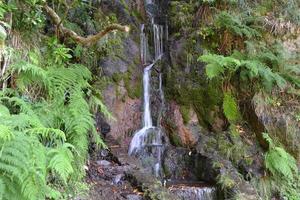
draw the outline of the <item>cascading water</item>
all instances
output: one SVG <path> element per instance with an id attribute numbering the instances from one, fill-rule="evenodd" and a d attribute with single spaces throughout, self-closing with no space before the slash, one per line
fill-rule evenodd
<path id="1" fill-rule="evenodd" d="M 146 64 L 147 60 L 147 54 L 148 44 L 148 40 L 145 33 L 145 26 L 143 23 L 141 26 L 140 41 L 140 50 L 141 54 L 140 52 L 141 61 L 143 65 Z"/>
<path id="2" fill-rule="evenodd" d="M 135 134 L 131 142 L 129 149 L 129 155 L 134 155 L 145 154 L 147 148 L 147 154 L 151 154 L 155 159 L 153 166 L 154 173 L 158 178 L 161 174 L 161 159 L 163 148 L 162 133 L 160 129 L 153 126 L 152 122 L 150 102 L 151 84 L 150 85 L 151 70 L 154 65 L 160 60 L 163 53 L 163 26 L 154 23 L 154 19 L 152 16 L 151 20 L 151 24 L 153 29 L 153 38 L 155 59 L 153 63 L 149 65 L 144 68 L 143 79 L 143 93 L 144 101 L 143 108 L 144 106 L 143 121 L 143 128 L 137 132 Z M 140 49 L 141 57 L 141 61 L 144 66 L 147 62 L 147 49 L 148 43 L 144 25 L 141 25 L 141 31 L 140 35 L 141 43 L 141 51 Z M 161 74 L 160 77 L 160 87 L 159 85 L 160 92 L 160 96 L 163 97 L 162 85 L 161 80 Z M 152 4 L 152 0 L 148 0 L 147 3 Z"/>
<path id="3" fill-rule="evenodd" d="M 167 24 L 164 26 L 155 23 L 155 13 L 158 9 L 153 0 L 146 0 L 146 7 L 148 7 L 150 11 L 148 13 L 150 17 L 151 27 L 150 29 L 153 35 L 154 61 L 149 65 L 150 56 L 148 49 L 148 41 L 146 29 L 144 24 L 141 25 L 140 42 L 141 43 L 140 50 L 141 63 L 145 67 L 143 71 L 143 128 L 136 132 L 130 144 L 128 155 L 134 155 L 139 157 L 144 163 L 144 167 L 147 168 L 151 166 L 151 168 L 156 176 L 162 178 L 162 157 L 165 152 L 165 136 L 159 126 L 155 127 L 152 122 L 151 110 L 151 106 L 150 102 L 151 98 L 151 71 L 152 69 L 162 57 L 164 49 L 163 38 L 168 39 L 168 29 Z M 215 187 L 191 184 L 185 182 L 181 185 L 170 182 L 170 187 L 167 188 L 174 194 L 181 199 L 200 200 L 213 200 L 217 199 L 217 191 Z M 160 124 L 165 102 L 162 84 L 162 73 L 159 73 L 159 94 L 161 102 L 161 107 L 157 124 Z M 163 34 L 165 29 L 165 35 Z"/>

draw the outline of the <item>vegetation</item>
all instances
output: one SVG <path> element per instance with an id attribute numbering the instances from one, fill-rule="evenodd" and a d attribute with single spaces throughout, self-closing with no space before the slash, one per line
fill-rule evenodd
<path id="1" fill-rule="evenodd" d="M 211 153 L 214 160 L 213 168 L 218 172 L 215 181 L 229 198 L 244 199 L 245 195 L 240 187 L 240 183 L 251 182 L 258 199 L 275 199 L 299 200 L 300 182 L 299 170 L 300 156 L 299 128 L 300 114 L 300 63 L 299 44 L 300 22 L 300 3 L 296 0 L 192 0 L 186 1 L 174 0 L 169 2 L 168 11 L 164 9 L 164 14 L 168 14 L 169 32 L 169 44 L 163 45 L 171 48 L 162 63 L 172 61 L 156 71 L 163 74 L 163 83 L 166 100 L 166 110 L 172 114 L 172 108 L 167 107 L 169 100 L 175 101 L 179 106 L 182 119 L 186 127 L 182 128 L 186 138 L 191 128 L 193 133 L 201 132 L 201 142 L 208 138 L 200 154 Z M 143 9 L 143 1 L 114 1 L 120 7 L 114 8 L 104 5 L 103 1 L 61 0 L 0 0 L 0 182 L 0 199 L 9 200 L 72 199 L 88 188 L 84 181 L 90 143 L 96 143 L 97 148 L 107 148 L 95 127 L 95 113 L 100 112 L 107 118 L 113 118 L 103 103 L 101 92 L 109 83 L 116 87 L 115 98 L 124 102 L 130 99 L 142 98 L 142 77 L 137 72 L 137 68 L 140 64 L 139 56 L 127 56 L 130 46 L 139 39 L 137 33 L 132 34 L 132 38 L 125 41 L 123 32 L 128 33 L 131 25 L 134 32 L 138 23 L 145 23 L 147 9 Z M 156 122 L 164 127 L 171 145 L 192 148 L 192 152 L 200 150 L 183 142 L 176 123 L 166 116 L 163 122 Z M 118 58 L 128 64 L 127 69 L 106 72 L 100 61 L 108 57 L 113 65 Z M 190 115 L 195 112 L 202 127 L 198 132 L 196 121 L 190 124 Z M 150 190 L 144 193 L 154 199 L 166 198 L 155 194 Z M 125 26 L 120 24 L 118 18 L 127 23 L 132 23 Z M 158 7 L 151 4 L 150 9 L 157 11 Z M 158 184 L 155 190 L 159 190 L 162 186 Z M 151 30 L 146 26 L 145 31 Z M 153 102 L 160 100 L 153 98 Z M 92 6 L 100 4 L 97 8 Z"/>
<path id="2" fill-rule="evenodd" d="M 170 8 L 171 26 L 173 37 L 179 41 L 183 41 L 181 53 L 193 57 L 188 65 L 195 66 L 190 73 L 184 74 L 178 65 L 174 67 L 171 77 L 180 77 L 181 83 L 172 82 L 172 78 L 166 80 L 171 85 L 176 85 L 170 92 L 169 98 L 173 98 L 183 107 L 192 107 L 196 112 L 199 119 L 206 122 L 201 124 L 220 135 L 215 135 L 217 145 L 212 147 L 232 162 L 236 168 L 240 169 L 245 164 L 250 168 L 253 162 L 252 157 L 248 155 L 251 151 L 248 145 L 250 140 L 259 143 L 266 151 L 264 158 L 265 170 L 269 172 L 266 176 L 254 177 L 240 170 L 246 180 L 251 179 L 262 199 L 272 199 L 273 197 L 289 199 L 299 199 L 299 170 L 296 163 L 299 163 L 299 150 L 295 132 L 299 107 L 299 54 L 285 45 L 299 36 L 299 14 L 295 11 L 300 8 L 299 2 L 291 0 L 285 1 L 275 1 L 265 0 L 261 1 L 201 0 L 194 0 L 190 1 L 172 1 Z M 282 113 L 286 113 L 283 120 L 288 120 L 287 115 L 293 119 L 288 126 L 294 127 L 282 132 L 267 119 L 276 119 Z M 261 129 L 255 130 L 262 124 L 270 136 L 262 137 Z M 253 116 L 249 112 L 255 112 L 258 116 L 261 124 L 253 123 Z M 219 176 L 219 185 L 226 188 L 226 177 Z M 223 127 L 217 127 L 216 118 L 225 120 Z M 207 85 L 214 84 L 214 93 Z M 284 112 L 287 107 L 291 109 L 291 114 Z M 248 131 L 249 128 L 253 128 L 254 135 Z M 259 98 L 257 94 L 262 94 L 265 98 Z M 270 137 L 277 141 L 276 146 Z M 250 107 L 254 104 L 254 111 Z M 268 103 L 271 98 L 273 103 Z M 190 91 L 198 91 L 194 94 Z M 197 99 L 195 104 L 193 99 Z M 263 145 L 267 141 L 267 145 Z"/>
<path id="3" fill-rule="evenodd" d="M 53 1 L 54 5 L 58 5 L 55 11 L 46 5 L 46 1 L 28 0 L 24 1 L 0 1 L 1 39 L 1 61 L 5 61 L 1 66 L 0 85 L 2 89 L 0 93 L 0 183 L 0 199 L 9 200 L 14 199 L 27 200 L 48 199 L 67 199 L 82 192 L 86 187 L 82 181 L 85 175 L 85 166 L 87 159 L 89 142 L 94 141 L 99 148 L 107 148 L 95 128 L 94 113 L 99 110 L 107 117 L 112 117 L 102 102 L 100 92 L 93 88 L 90 83 L 93 79 L 91 71 L 93 66 L 85 66 L 75 59 L 80 54 L 72 49 L 77 40 L 70 41 L 67 37 L 71 37 L 78 34 L 62 26 L 55 34 L 49 32 L 46 34 L 42 31 L 50 24 L 46 24 L 47 8 L 51 9 L 51 13 L 59 18 L 56 12 L 60 13 L 64 10 L 68 10 L 73 8 Z M 91 41 L 98 40 L 113 30 L 108 28 Z M 87 5 L 78 1 L 74 1 L 72 6 L 84 9 Z M 63 43 L 59 33 L 67 30 L 68 34 L 63 34 L 65 43 Z M 34 34 L 35 38 L 33 43 L 27 43 Z M 63 21 L 68 21 L 64 16 Z"/>

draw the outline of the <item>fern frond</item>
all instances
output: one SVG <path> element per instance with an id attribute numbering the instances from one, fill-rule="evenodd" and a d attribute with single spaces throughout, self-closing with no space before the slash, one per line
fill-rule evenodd
<path id="1" fill-rule="evenodd" d="M 237 70 L 241 64 L 240 61 L 234 58 L 230 57 L 225 57 L 221 55 L 211 54 L 205 54 L 207 55 L 203 55 L 198 58 L 198 61 L 201 61 L 207 63 L 206 68 L 206 75 L 207 75 L 209 79 L 219 76 L 225 72 L 225 70 L 228 70 L 229 72 L 233 72 Z"/>
<path id="2" fill-rule="evenodd" d="M 15 64 L 11 66 L 11 69 L 13 73 L 17 73 L 18 75 L 17 80 L 16 80 L 18 88 L 23 89 L 33 83 L 37 83 L 41 85 L 41 86 L 48 87 L 49 83 L 49 79 L 48 79 L 46 71 L 42 68 L 34 64 L 29 63 L 29 62 L 22 61 L 20 62 Z"/>
<path id="3" fill-rule="evenodd" d="M 5 106 L 0 104 L 0 117 L 6 117 L 10 116 L 10 112 L 8 108 Z"/>
<path id="4" fill-rule="evenodd" d="M 3 181 L 0 177 L 0 199 L 3 199 L 4 194 L 5 190 L 5 186 Z"/>
<path id="5" fill-rule="evenodd" d="M 28 134 L 37 135 L 41 136 L 42 138 L 50 141 L 61 140 L 63 143 L 66 139 L 66 137 L 64 132 L 58 129 L 50 128 L 33 128 L 31 129 L 27 129 L 26 131 Z"/>
<path id="6" fill-rule="evenodd" d="M 251 27 L 244 24 L 240 17 L 241 16 L 233 15 L 225 11 L 223 11 L 219 13 L 216 18 L 215 21 L 216 26 L 220 28 L 224 28 L 228 30 L 232 33 L 239 36 L 248 38 L 259 37 L 260 35 L 260 33 L 258 31 Z"/>
<path id="7" fill-rule="evenodd" d="M 1 125 L 0 123 L 0 141 L 3 142 L 9 141 L 13 139 L 14 137 L 13 132 L 12 134 L 12 130 L 9 126 Z"/>
<path id="8" fill-rule="evenodd" d="M 225 115 L 229 122 L 235 123 L 240 117 L 240 116 L 237 103 L 235 99 L 232 95 L 231 93 L 226 92 L 224 95 L 223 106 L 223 110 Z"/>
<path id="9" fill-rule="evenodd" d="M 68 177 L 74 172 L 72 165 L 73 159 L 74 158 L 70 148 L 75 148 L 70 144 L 66 143 L 60 147 L 53 149 L 52 149 L 47 153 L 50 159 L 49 161 L 48 168 L 55 171 L 58 175 L 59 174 L 63 181 L 66 182 Z"/>
<path id="10" fill-rule="evenodd" d="M 288 180 L 293 180 L 294 174 L 298 174 L 298 169 L 297 164 L 295 158 L 285 151 L 283 148 L 275 146 L 273 141 L 267 133 L 262 134 L 264 137 L 268 142 L 270 146 L 268 151 L 265 155 L 265 165 L 268 170 L 276 177 L 283 177 L 287 179 Z"/>

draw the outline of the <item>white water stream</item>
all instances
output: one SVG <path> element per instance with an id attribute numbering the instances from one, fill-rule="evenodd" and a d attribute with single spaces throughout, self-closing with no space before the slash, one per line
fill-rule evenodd
<path id="1" fill-rule="evenodd" d="M 153 38 L 155 59 L 152 64 L 149 65 L 144 68 L 143 77 L 143 109 L 144 107 L 143 116 L 143 128 L 136 132 L 131 142 L 129 149 L 129 155 L 136 155 L 146 147 L 150 147 L 154 149 L 153 151 L 155 154 L 156 161 L 153 167 L 157 178 L 160 174 L 161 168 L 162 142 L 162 134 L 160 129 L 153 126 L 151 114 L 150 98 L 151 94 L 151 70 L 154 65 L 161 59 L 163 52 L 163 26 L 154 23 L 154 19 L 152 17 L 151 22 L 153 30 Z M 142 64 L 144 65 L 147 63 L 148 47 L 148 43 L 147 36 L 145 32 L 145 26 L 141 24 L 141 30 L 140 37 L 141 41 L 140 54 Z M 159 85 L 160 95 L 163 99 L 162 83 L 162 79 L 160 74 L 159 81 L 160 81 Z"/>

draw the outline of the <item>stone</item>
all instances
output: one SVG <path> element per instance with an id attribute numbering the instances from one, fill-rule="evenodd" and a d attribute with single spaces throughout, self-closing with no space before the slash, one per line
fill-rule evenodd
<path id="1" fill-rule="evenodd" d="M 278 102 L 274 103 L 268 103 L 268 99 L 273 98 L 261 93 L 257 93 L 253 98 L 252 102 L 254 107 L 254 111 L 260 122 L 271 136 L 279 140 L 280 144 L 285 144 L 285 147 L 289 153 L 293 154 L 298 161 L 300 158 L 300 143 L 294 142 L 299 139 L 300 131 L 300 124 L 295 117 L 299 111 L 300 107 L 299 105 L 288 106 L 282 105 Z"/>
<path id="2" fill-rule="evenodd" d="M 107 59 L 100 61 L 99 65 L 102 67 L 104 75 L 107 76 L 111 77 L 116 73 L 123 73 L 127 72 L 128 68 L 128 64 L 124 61 L 120 59 L 105 58 Z"/>
<path id="3" fill-rule="evenodd" d="M 100 155 L 103 157 L 107 157 L 109 155 L 109 151 L 107 149 L 103 149 L 100 151 Z"/>
<path id="4" fill-rule="evenodd" d="M 114 177 L 113 182 L 113 184 L 118 185 L 118 184 L 122 184 L 122 180 L 124 179 L 124 174 L 118 174 Z"/>
<path id="5" fill-rule="evenodd" d="M 169 117 L 167 117 L 163 118 L 164 121 L 162 123 L 165 129 L 167 130 L 167 134 L 169 135 L 171 143 L 176 146 L 180 145 L 181 146 L 190 147 L 194 146 L 197 142 L 202 131 L 202 130 L 199 124 L 196 113 L 191 109 L 190 109 L 188 114 L 189 116 L 189 120 L 186 124 L 184 123 L 182 114 L 180 111 L 180 106 L 173 101 L 170 101 L 167 106 L 167 110 L 165 115 Z"/>
<path id="6" fill-rule="evenodd" d="M 182 185 L 184 186 L 174 187 L 170 187 L 169 189 L 170 191 L 181 199 L 196 200 L 218 200 L 217 193 L 217 189 L 213 187 L 202 187 L 188 186 Z"/>
<path id="7" fill-rule="evenodd" d="M 130 194 L 126 196 L 126 199 L 129 200 L 142 200 L 143 198 L 139 195 L 134 194 Z"/>
<path id="8" fill-rule="evenodd" d="M 177 147 L 178 148 L 172 148 L 170 147 L 165 150 L 163 164 L 163 168 L 166 178 L 170 179 L 181 180 L 196 180 L 196 176 L 192 173 L 193 171 L 194 162 L 193 161 L 193 157 L 189 155 L 189 150 L 185 148 L 181 148 Z"/>
<path id="9" fill-rule="evenodd" d="M 113 164 L 111 162 L 104 160 L 100 160 L 96 161 L 97 165 L 105 166 L 108 167 L 106 166 L 110 166 Z"/>

